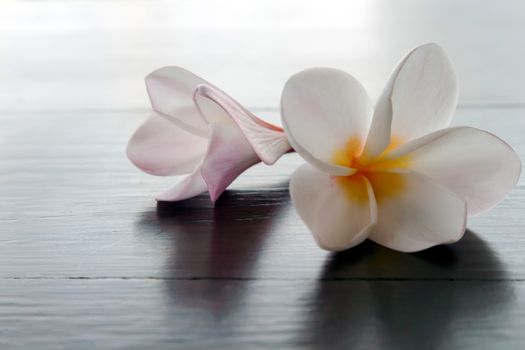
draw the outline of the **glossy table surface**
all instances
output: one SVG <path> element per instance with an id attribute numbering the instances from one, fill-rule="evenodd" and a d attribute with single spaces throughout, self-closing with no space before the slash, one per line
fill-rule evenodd
<path id="1" fill-rule="evenodd" d="M 319 249 L 289 202 L 288 177 L 303 161 L 295 154 L 286 155 L 273 167 L 257 165 L 237 179 L 214 206 L 205 195 L 178 203 L 155 203 L 154 196 L 177 180 L 148 176 L 132 166 L 124 155 L 127 139 L 148 114 L 149 105 L 142 78 L 151 71 L 166 64 L 184 66 L 224 89 L 261 117 L 278 121 L 279 95 L 288 76 L 310 66 L 336 66 L 357 76 L 375 100 L 393 67 L 406 51 L 421 43 L 435 41 L 446 47 L 461 79 L 461 97 L 454 124 L 475 126 L 491 131 L 508 141 L 523 159 L 525 152 L 525 40 L 525 4 L 519 1 L 486 2 L 464 1 L 421 2 L 416 0 L 390 1 L 239 1 L 40 1 L 0 2 L 0 349 L 519 349 L 525 348 L 525 189 L 523 179 L 507 199 L 492 211 L 470 220 L 465 237 L 456 244 L 435 247 L 416 254 L 400 254 L 369 242 L 337 255 Z"/>

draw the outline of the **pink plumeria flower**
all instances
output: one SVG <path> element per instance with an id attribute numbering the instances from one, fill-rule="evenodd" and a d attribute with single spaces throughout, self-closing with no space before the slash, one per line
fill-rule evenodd
<path id="1" fill-rule="evenodd" d="M 403 252 L 419 251 L 435 245 L 457 242 L 465 232 L 467 215 L 475 215 L 488 210 L 506 197 L 517 182 L 521 169 L 520 160 L 511 147 L 499 138 L 485 131 L 469 127 L 449 127 L 458 99 L 458 81 L 454 69 L 442 48 L 435 44 L 427 44 L 414 49 L 401 62 L 391 76 L 374 110 L 362 85 L 350 75 L 342 71 L 328 68 L 314 68 L 303 71 L 289 78 L 282 95 L 282 115 L 283 125 L 292 146 L 308 163 L 297 169 L 290 182 L 290 192 L 294 206 L 322 248 L 337 251 L 353 247 L 368 238 L 381 245 Z"/>
<path id="2" fill-rule="evenodd" d="M 207 191 L 214 202 L 235 178 L 248 168 L 261 161 L 270 165 L 291 149 L 283 130 L 258 118 L 216 87 L 188 71 L 178 67 L 166 67 L 155 71 L 146 77 L 146 84 L 153 110 L 152 114 L 133 135 L 128 145 L 127 152 L 129 159 L 140 169 L 150 174 L 162 176 L 180 175 L 189 174 L 172 188 L 157 196 L 158 201 L 177 201 L 189 198 Z"/>

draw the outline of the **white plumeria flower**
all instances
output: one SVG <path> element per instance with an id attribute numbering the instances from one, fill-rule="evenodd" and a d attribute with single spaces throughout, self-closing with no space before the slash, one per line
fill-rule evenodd
<path id="1" fill-rule="evenodd" d="M 474 215 L 487 210 L 502 200 L 516 184 L 521 170 L 520 160 L 510 146 L 497 137 L 485 131 L 469 127 L 448 128 L 458 100 L 458 81 L 454 69 L 442 48 L 435 44 L 426 44 L 411 51 L 395 69 L 373 111 L 370 101 L 362 85 L 350 75 L 342 71 L 328 68 L 312 68 L 291 76 L 284 89 L 281 102 L 283 124 L 291 145 L 308 163 L 297 169 L 290 182 L 291 198 L 298 213 L 312 232 L 319 245 L 324 249 L 338 251 L 357 245 L 367 238 L 389 248 L 405 252 L 419 251 L 438 244 L 451 243 L 460 239 L 465 231 L 467 215 Z"/>
<path id="2" fill-rule="evenodd" d="M 231 182 L 246 169 L 261 161 L 270 165 L 291 149 L 282 128 L 270 124 L 258 118 L 216 87 L 186 70 L 178 67 L 165 67 L 155 71 L 146 77 L 146 84 L 153 109 L 153 113 L 133 135 L 127 147 L 128 158 L 140 169 L 150 174 L 164 176 L 190 174 L 172 188 L 156 197 L 158 201 L 177 201 L 189 198 L 208 191 L 212 201 L 216 200 Z"/>

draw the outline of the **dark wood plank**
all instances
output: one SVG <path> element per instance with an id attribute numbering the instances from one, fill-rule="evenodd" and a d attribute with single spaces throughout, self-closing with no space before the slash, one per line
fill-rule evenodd
<path id="1" fill-rule="evenodd" d="M 525 284 L 517 282 L 372 281 L 224 281 L 202 280 L 198 281 L 145 279 L 71 280 L 55 279 L 51 280 L 19 280 L 0 285 L 0 348 L 5 349 L 282 349 L 506 349 L 520 349 L 524 346 L 522 332 L 525 325 Z M 320 277 L 338 267 L 336 262 L 328 265 Z"/>
<path id="2" fill-rule="evenodd" d="M 154 194 L 171 185 L 174 179 L 144 175 L 130 164 L 123 153 L 127 138 L 144 116 L 133 113 L 64 113 L 42 116 L 21 113 L 2 118 L 5 122 L 0 132 L 0 262 L 0 277 L 165 277 L 258 279 L 263 278 L 313 279 L 330 254 L 316 247 L 310 234 L 289 203 L 287 181 L 291 173 L 302 161 L 295 155 L 289 155 L 272 168 L 262 165 L 255 167 L 236 181 L 214 207 L 205 195 L 180 203 L 156 205 Z M 466 238 L 454 245 L 435 248 L 419 254 L 400 254 L 370 243 L 349 251 L 348 256 L 354 262 L 336 273 L 338 277 L 366 278 L 507 279 L 525 279 L 525 247 L 524 188 L 521 182 L 507 200 L 491 212 L 471 220 Z M 460 109 L 456 120 L 460 124 L 469 124 L 493 131 L 513 144 L 521 155 L 525 154 L 523 109 Z"/>

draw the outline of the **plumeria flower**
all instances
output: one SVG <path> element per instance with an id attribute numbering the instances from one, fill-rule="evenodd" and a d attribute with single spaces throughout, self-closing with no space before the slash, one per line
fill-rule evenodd
<path id="1" fill-rule="evenodd" d="M 290 151 L 290 146 L 282 128 L 270 124 L 258 118 L 226 94 L 211 84 L 188 71 L 178 67 L 165 67 L 155 71 L 146 77 L 146 84 L 153 111 L 151 115 L 133 135 L 128 145 L 127 154 L 130 160 L 140 169 L 150 174 L 162 176 L 180 175 L 189 174 L 172 188 L 157 196 L 158 201 L 177 201 L 189 198 L 208 191 L 212 201 L 216 200 L 231 182 L 246 169 L 259 162 L 271 165 L 285 153 Z"/>
<path id="2" fill-rule="evenodd" d="M 451 243 L 459 240 L 465 231 L 467 215 L 475 215 L 490 209 L 503 199 L 515 185 L 520 175 L 521 165 L 519 158 L 508 144 L 488 132 L 470 127 L 449 127 L 458 99 L 458 81 L 454 69 L 442 48 L 435 44 L 427 44 L 414 49 L 400 63 L 387 83 L 374 110 L 363 87 L 354 77 L 340 70 L 325 68 L 308 69 L 292 76 L 286 84 L 282 96 L 282 121 L 291 145 L 308 163 L 295 170 L 290 183 L 291 198 L 297 212 L 312 232 L 318 244 L 324 249 L 338 251 L 357 245 L 367 238 L 381 245 L 403 252 L 414 252 L 439 244 Z"/>

